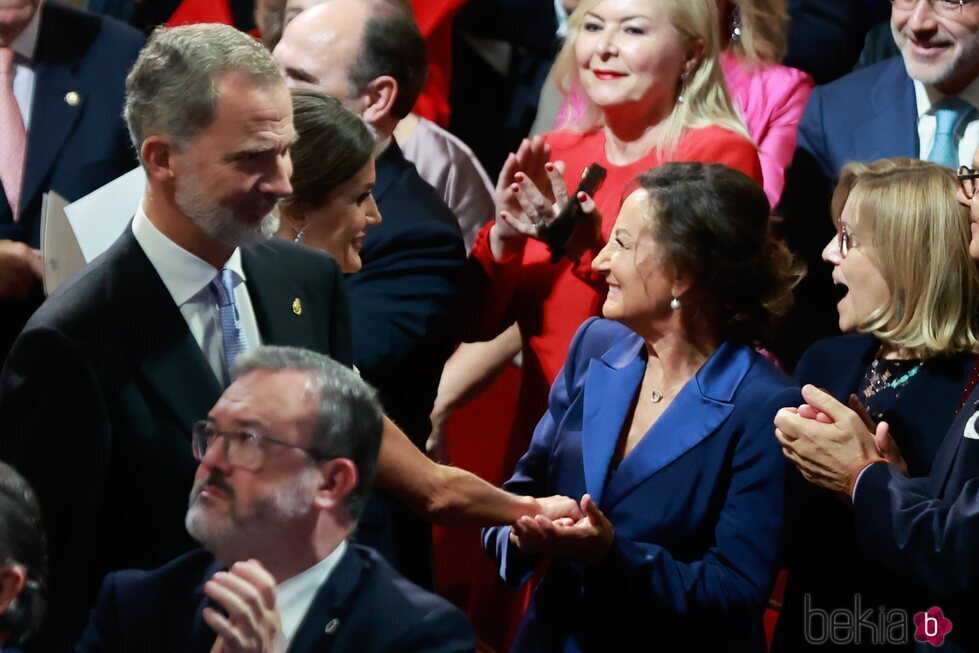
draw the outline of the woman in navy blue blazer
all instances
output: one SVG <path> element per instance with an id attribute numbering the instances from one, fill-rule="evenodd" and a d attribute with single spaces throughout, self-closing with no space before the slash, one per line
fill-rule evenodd
<path id="1" fill-rule="evenodd" d="M 853 163 L 844 168 L 831 205 L 838 233 L 823 250 L 823 259 L 833 266 L 833 281 L 847 290 L 837 306 L 840 330 L 860 332 L 818 341 L 805 352 L 794 373 L 798 383 L 821 386 L 841 402 L 860 407 L 875 424 L 884 420 L 911 477 L 927 477 L 944 434 L 958 412 L 979 339 L 975 321 L 979 304 L 979 275 L 969 254 L 970 226 L 969 211 L 957 202 L 958 181 L 953 171 L 917 159 L 893 158 L 869 164 Z M 788 584 L 772 649 L 789 652 L 823 647 L 829 639 L 829 625 L 821 617 L 838 609 L 859 612 L 900 609 L 912 614 L 934 605 L 926 591 L 881 570 L 872 559 L 857 553 L 850 507 L 829 492 L 808 484 L 794 470 L 791 475 L 793 525 L 787 550 Z M 850 642 L 845 651 L 913 650 L 914 642 L 910 632 L 903 643 L 886 642 L 866 628 L 859 642 Z"/>
<path id="2" fill-rule="evenodd" d="M 538 497 L 558 493 L 581 498 L 582 519 L 522 518 L 511 526 L 484 530 L 484 548 L 499 561 L 501 576 L 513 585 L 525 582 L 544 557 L 551 561 L 517 633 L 513 651 L 765 650 L 761 619 L 776 569 L 783 518 L 785 467 L 770 422 L 778 408 L 796 403 L 800 395 L 791 380 L 752 348 L 757 338 L 788 308 L 797 272 L 788 251 L 768 236 L 769 207 L 763 190 L 743 174 L 717 164 L 671 163 L 641 176 L 636 190 L 624 202 L 608 243 L 593 264 L 610 286 L 603 310 L 606 319 L 591 319 L 580 327 L 549 397 L 549 407 L 505 489 Z"/>

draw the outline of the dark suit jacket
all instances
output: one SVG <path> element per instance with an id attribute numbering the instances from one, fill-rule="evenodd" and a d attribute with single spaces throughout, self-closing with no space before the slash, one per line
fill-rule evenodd
<path id="1" fill-rule="evenodd" d="M 784 218 L 784 227 L 789 246 L 807 263 L 808 273 L 796 292 L 797 303 L 781 331 L 782 339 L 774 345 L 775 353 L 791 368 L 808 345 L 823 337 L 838 334 L 837 317 L 834 307 L 838 291 L 833 287 L 827 265 L 821 259 L 821 251 L 835 231 L 830 216 L 830 199 L 842 166 L 851 161 L 870 162 L 881 158 L 899 156 L 918 158 L 917 113 L 912 80 L 907 74 L 901 57 L 895 57 L 852 73 L 832 83 L 814 89 L 800 122 L 796 151 L 786 174 L 786 187 L 776 212 Z"/>
<path id="2" fill-rule="evenodd" d="M 288 650 L 292 653 L 422 653 L 470 653 L 476 648 L 471 628 L 463 613 L 440 597 L 423 590 L 405 580 L 372 550 L 351 544 L 324 585 L 320 587 Z M 204 606 L 213 604 L 203 593 L 203 584 L 222 568 L 206 550 L 198 550 L 183 556 L 161 568 L 149 572 L 131 570 L 111 574 L 105 580 L 89 624 L 76 649 L 77 653 L 208 653 L 216 637 L 201 617 Z"/>
<path id="3" fill-rule="evenodd" d="M 611 462 L 643 378 L 647 360 L 642 338 L 621 324 L 593 318 L 582 326 L 571 345 L 565 366 L 552 387 L 548 408 L 514 474 L 503 487 L 512 492 L 539 496 L 562 494 L 578 499 L 588 491 L 615 528 L 615 540 L 604 562 L 588 565 L 555 557 L 535 592 L 514 643 L 513 651 L 646 651 L 641 642 L 662 651 L 765 650 L 761 618 L 776 571 L 782 525 L 785 464 L 770 423 L 779 407 L 795 404 L 801 396 L 790 379 L 750 348 L 725 342 L 680 392 L 652 428 L 616 468 Z M 539 560 L 508 545 L 509 526 L 484 529 L 484 546 L 501 564 L 501 575 L 512 584 L 525 582 Z"/>
<path id="4" fill-rule="evenodd" d="M 42 632 L 54 642 L 49 650 L 62 650 L 76 640 L 104 573 L 121 568 L 158 566 L 195 545 L 182 526 L 196 465 L 190 446 L 191 425 L 208 412 L 223 391 L 170 295 L 128 228 L 112 247 L 44 302 L 17 340 L 0 376 L 0 457 L 17 467 L 37 491 L 49 536 L 52 575 L 50 620 Z M 351 359 L 346 296 L 337 266 L 328 256 L 288 243 L 274 241 L 243 250 L 242 261 L 263 342 L 304 347 L 329 354 L 346 365 Z M 294 298 L 302 301 L 302 315 L 293 314 Z"/>
<path id="5" fill-rule="evenodd" d="M 788 582 L 772 650 L 791 652 L 806 649 L 804 597 L 809 594 L 810 606 L 830 612 L 838 608 L 853 610 L 855 594 L 860 593 L 863 607 L 875 611 L 881 606 L 917 611 L 928 608 L 927 595 L 919 586 L 897 578 L 880 568 L 874 557 L 859 554 L 853 530 L 851 509 L 836 497 L 805 482 L 797 472 L 790 473 L 791 494 L 786 562 L 788 569 Z M 896 404 L 883 414 L 913 476 L 927 476 L 940 446 L 942 435 L 955 418 L 963 388 L 975 360 L 975 354 L 962 354 L 929 360 L 902 390 Z M 843 403 L 855 392 L 863 375 L 879 349 L 881 343 L 871 335 L 851 334 L 819 341 L 806 351 L 794 373 L 800 385 L 807 383 L 822 387 Z M 865 639 L 866 649 L 855 647 L 847 650 L 881 650 Z"/>
<path id="6" fill-rule="evenodd" d="M 40 7 L 41 15 L 34 65 L 35 83 L 22 192 L 20 220 L 15 224 L 7 198 L 0 187 L 0 238 L 24 242 L 34 247 L 39 246 L 41 198 L 44 192 L 52 189 L 70 200 L 75 200 L 116 178 L 136 166 L 136 158 L 122 117 L 125 76 L 143 44 L 142 35 L 136 30 L 116 20 L 46 2 Z M 42 299 L 39 294 L 29 301 L 0 301 L 0 361 L 30 315 Z M 64 98 L 73 90 L 81 99 L 76 106 L 69 105 Z"/>
<path id="7" fill-rule="evenodd" d="M 378 390 L 386 414 L 422 449 L 431 429 L 430 416 L 442 369 L 458 338 L 455 311 L 466 253 L 457 220 L 432 187 L 424 182 L 393 140 L 376 162 L 377 177 L 373 192 L 383 218 L 382 224 L 368 230 L 361 253 L 363 268 L 347 278 L 354 346 L 354 361 L 363 377 Z M 362 518 L 358 534 L 358 540 L 381 551 L 399 571 L 418 584 L 428 587 L 432 585 L 430 553 L 430 526 L 407 511 L 401 504 L 372 500 Z"/>
<path id="8" fill-rule="evenodd" d="M 928 478 L 905 478 L 892 466 L 880 463 L 870 466 L 859 478 L 854 497 L 854 521 L 858 544 L 893 574 L 925 588 L 931 593 L 932 604 L 940 607 L 953 623 L 953 630 L 941 649 L 979 651 L 979 626 L 973 618 L 979 608 L 979 500 L 979 440 L 967 425 L 977 419 L 979 403 L 979 387 L 972 393 L 947 432 Z"/>

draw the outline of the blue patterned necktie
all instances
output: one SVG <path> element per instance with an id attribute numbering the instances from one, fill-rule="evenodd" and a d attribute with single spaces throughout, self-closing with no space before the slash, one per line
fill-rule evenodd
<path id="1" fill-rule="evenodd" d="M 222 269 L 220 273 L 213 279 L 210 285 L 216 297 L 219 307 L 219 315 L 222 334 L 225 384 L 229 384 L 232 380 L 230 371 L 237 356 L 247 348 L 235 301 L 234 290 L 234 280 L 232 271 L 228 269 Z"/>
<path id="2" fill-rule="evenodd" d="M 976 110 L 971 104 L 957 97 L 947 97 L 935 104 L 936 131 L 934 143 L 928 156 L 928 160 L 948 168 L 957 169 L 959 165 L 959 156 L 958 151 L 960 134 L 959 130 L 963 123 L 975 114 Z"/>

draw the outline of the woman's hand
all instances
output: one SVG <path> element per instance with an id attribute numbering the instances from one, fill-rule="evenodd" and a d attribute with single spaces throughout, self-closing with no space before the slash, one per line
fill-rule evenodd
<path id="1" fill-rule="evenodd" d="M 521 517 L 513 524 L 510 537 L 512 542 L 522 553 L 548 555 L 591 563 L 600 562 L 606 555 L 614 539 L 614 528 L 587 493 L 582 498 L 580 507 L 584 517 L 576 521 L 568 517 L 552 520 L 543 515 Z"/>

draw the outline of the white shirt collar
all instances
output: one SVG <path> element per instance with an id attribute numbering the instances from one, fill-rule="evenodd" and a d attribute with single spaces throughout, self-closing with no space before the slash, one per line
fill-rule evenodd
<path id="1" fill-rule="evenodd" d="M 43 8 L 42 2 L 35 11 L 30 21 L 17 37 L 11 42 L 11 47 L 16 55 L 28 61 L 33 62 L 38 39 L 40 18 Z"/>
<path id="2" fill-rule="evenodd" d="M 178 307 L 182 306 L 193 298 L 210 284 L 219 271 L 215 267 L 179 246 L 162 233 L 147 217 L 141 203 L 132 222 L 132 229 L 134 236 L 160 277 Z M 236 275 L 236 284 L 246 281 L 241 262 L 240 248 L 236 248 L 224 266 Z"/>
<path id="3" fill-rule="evenodd" d="M 935 104 L 947 96 L 930 85 L 927 85 L 913 78 L 917 112 L 919 119 L 923 116 L 931 113 Z M 964 89 L 956 96 L 968 102 L 974 107 L 979 109 L 979 77 L 977 77 Z"/>
<path id="4" fill-rule="evenodd" d="M 276 606 L 280 616 L 282 643 L 284 649 L 292 640 L 321 586 L 327 581 L 346 551 L 347 543 L 344 539 L 333 552 L 313 566 L 276 586 Z"/>

